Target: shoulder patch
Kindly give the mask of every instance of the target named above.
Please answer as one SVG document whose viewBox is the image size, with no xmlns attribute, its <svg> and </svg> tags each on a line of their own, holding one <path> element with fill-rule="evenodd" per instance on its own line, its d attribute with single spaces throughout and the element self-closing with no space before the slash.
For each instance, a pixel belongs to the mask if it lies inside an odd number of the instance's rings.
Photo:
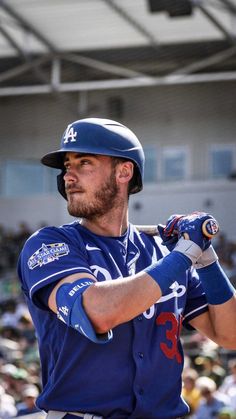
<svg viewBox="0 0 236 419">
<path fill-rule="evenodd" d="M 41 248 L 40 248 L 29 258 L 27 263 L 30 270 L 31 269 L 32 270 L 37 267 L 40 267 L 54 261 L 59 259 L 60 257 L 65 256 L 69 254 L 69 248 L 67 244 L 63 243 L 59 243 L 45 244 L 43 243 Z"/>
</svg>

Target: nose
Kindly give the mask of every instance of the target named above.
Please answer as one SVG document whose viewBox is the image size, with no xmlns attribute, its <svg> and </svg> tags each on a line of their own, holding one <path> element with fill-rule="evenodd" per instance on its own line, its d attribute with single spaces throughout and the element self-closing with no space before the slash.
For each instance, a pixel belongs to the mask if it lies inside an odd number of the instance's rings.
<svg viewBox="0 0 236 419">
<path fill-rule="evenodd" d="M 67 169 L 67 171 L 65 173 L 63 178 L 65 182 L 65 183 L 69 184 L 67 183 L 72 183 L 76 181 L 76 175 L 74 171 L 70 168 L 71 169 Z"/>
</svg>

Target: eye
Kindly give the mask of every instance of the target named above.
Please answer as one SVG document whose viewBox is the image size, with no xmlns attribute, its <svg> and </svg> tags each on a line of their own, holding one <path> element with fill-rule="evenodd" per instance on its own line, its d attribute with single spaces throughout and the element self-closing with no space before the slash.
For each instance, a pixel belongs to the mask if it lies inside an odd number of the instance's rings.
<svg viewBox="0 0 236 419">
<path fill-rule="evenodd" d="M 84 158 L 80 160 L 80 165 L 84 165 L 91 164 L 91 160 L 87 159 L 88 158 Z"/>
<path fill-rule="evenodd" d="M 70 169 L 70 163 L 69 162 L 65 162 L 64 164 L 64 168 L 66 172 Z"/>
</svg>

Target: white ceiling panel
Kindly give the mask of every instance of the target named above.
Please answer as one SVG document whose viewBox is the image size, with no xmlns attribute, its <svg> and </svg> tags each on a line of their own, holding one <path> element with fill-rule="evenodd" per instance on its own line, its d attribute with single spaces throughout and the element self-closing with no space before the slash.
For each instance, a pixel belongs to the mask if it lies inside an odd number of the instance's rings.
<svg viewBox="0 0 236 419">
<path fill-rule="evenodd" d="M 15 11 L 39 32 L 44 35 L 59 51 L 82 51 L 92 49 L 115 48 L 141 46 L 148 45 L 151 37 L 158 44 L 186 42 L 195 42 L 205 40 L 216 40 L 224 38 L 222 31 L 207 18 L 197 6 L 191 16 L 174 18 L 170 18 L 167 13 L 151 13 L 148 8 L 148 2 L 144 0 L 89 0 L 5 0 Z M 30 53 L 41 53 L 46 50 L 45 46 L 34 36 L 24 29 L 19 23 L 0 8 L 0 26 L 5 29 L 20 47 Z M 236 17 L 230 13 L 216 0 L 203 0 L 199 2 L 229 33 L 236 33 Z M 0 33 L 0 56 L 8 56 L 16 53 L 7 39 Z M 236 0 L 230 0 L 236 6 Z"/>
<path fill-rule="evenodd" d="M 126 86 L 131 84 L 148 83 L 167 83 L 175 77 L 181 75 L 182 83 L 184 75 L 194 76 L 184 80 L 191 82 L 202 77 L 206 80 L 236 78 L 236 0 L 177 0 L 189 2 L 194 9 L 191 15 L 172 18 L 167 12 L 155 13 L 150 12 L 148 0 L 0 0 L 0 94 L 4 95 L 40 92 L 69 91 L 99 88 L 105 85 Z"/>
</svg>

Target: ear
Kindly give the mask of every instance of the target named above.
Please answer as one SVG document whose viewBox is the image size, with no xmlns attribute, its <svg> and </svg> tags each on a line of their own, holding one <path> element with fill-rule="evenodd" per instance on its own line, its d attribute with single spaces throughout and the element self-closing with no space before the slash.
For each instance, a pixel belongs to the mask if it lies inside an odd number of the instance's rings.
<svg viewBox="0 0 236 419">
<path fill-rule="evenodd" d="M 130 161 L 124 161 L 126 162 L 122 162 L 117 165 L 117 170 L 116 174 L 117 180 L 119 183 L 123 184 L 127 183 L 128 184 L 131 179 L 132 179 L 134 171 L 134 164 Z"/>
</svg>

